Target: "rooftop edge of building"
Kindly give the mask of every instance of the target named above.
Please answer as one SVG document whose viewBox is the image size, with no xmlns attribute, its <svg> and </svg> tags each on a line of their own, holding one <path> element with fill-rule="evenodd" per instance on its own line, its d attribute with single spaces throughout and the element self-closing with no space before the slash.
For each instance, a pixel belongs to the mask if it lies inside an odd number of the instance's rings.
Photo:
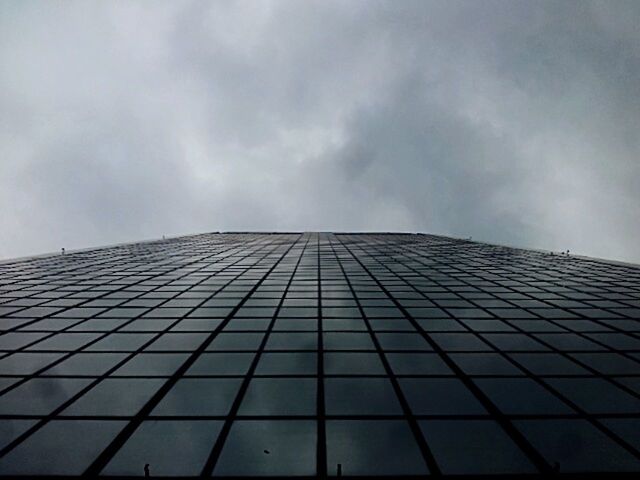
<svg viewBox="0 0 640 480">
<path fill-rule="evenodd" d="M 423 232 L 395 231 L 357 231 L 353 232 L 345 231 L 266 231 L 233 230 L 229 231 L 215 231 L 176 235 L 167 235 L 162 237 L 133 241 L 120 242 L 112 244 L 73 249 L 64 249 L 64 254 L 60 251 L 6 258 L 0 258 L 0 265 L 48 258 L 63 255 L 71 255 L 91 252 L 101 250 L 138 245 L 147 245 L 173 241 L 193 237 L 212 235 L 290 235 L 313 234 L 324 234 L 362 236 L 369 235 L 425 236 L 434 237 L 466 243 L 503 248 L 508 250 L 558 256 L 562 258 L 570 258 L 639 269 L 640 263 L 636 263 L 618 260 L 579 254 L 567 254 L 553 250 L 504 244 L 481 240 L 475 240 L 471 237 L 461 237 Z"/>
</svg>

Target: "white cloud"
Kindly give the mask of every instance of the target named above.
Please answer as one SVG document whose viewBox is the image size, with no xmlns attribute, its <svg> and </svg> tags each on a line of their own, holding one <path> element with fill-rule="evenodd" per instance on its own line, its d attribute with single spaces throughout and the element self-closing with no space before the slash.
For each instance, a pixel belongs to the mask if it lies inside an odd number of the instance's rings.
<svg viewBox="0 0 640 480">
<path fill-rule="evenodd" d="M 635 27 L 640 14 L 637 2 L 434 2 L 168 2 L 5 2 L 0 8 L 0 149 L 0 257 L 155 237 L 166 234 L 235 229 L 408 230 L 455 235 L 542 248 L 566 249 L 597 256 L 640 261 L 640 191 L 637 187 L 640 115 L 640 34 Z"/>
</svg>

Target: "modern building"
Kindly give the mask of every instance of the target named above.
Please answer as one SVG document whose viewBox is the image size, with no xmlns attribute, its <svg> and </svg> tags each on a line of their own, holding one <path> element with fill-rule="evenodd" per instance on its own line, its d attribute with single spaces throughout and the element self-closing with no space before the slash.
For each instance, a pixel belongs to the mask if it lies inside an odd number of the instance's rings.
<svg viewBox="0 0 640 480">
<path fill-rule="evenodd" d="M 631 474 L 640 472 L 640 266 L 511 248 L 437 236 L 405 234 L 227 233 L 207 234 L 0 262 L 0 475 L 143 476 L 146 464 L 151 476 L 411 476 L 568 474 L 572 473 Z"/>
</svg>

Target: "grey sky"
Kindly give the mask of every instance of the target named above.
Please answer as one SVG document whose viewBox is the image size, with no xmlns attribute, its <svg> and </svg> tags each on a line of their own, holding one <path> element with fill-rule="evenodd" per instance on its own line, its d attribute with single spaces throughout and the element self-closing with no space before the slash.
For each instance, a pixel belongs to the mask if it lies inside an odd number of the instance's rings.
<svg viewBox="0 0 640 480">
<path fill-rule="evenodd" d="M 578 253 L 640 262 L 640 2 L 634 1 L 401 1 L 306 1 L 171 2 L 0 1 L 0 258 L 186 233 L 221 230 L 383 230 L 422 231 L 538 248 L 569 249 Z"/>
</svg>

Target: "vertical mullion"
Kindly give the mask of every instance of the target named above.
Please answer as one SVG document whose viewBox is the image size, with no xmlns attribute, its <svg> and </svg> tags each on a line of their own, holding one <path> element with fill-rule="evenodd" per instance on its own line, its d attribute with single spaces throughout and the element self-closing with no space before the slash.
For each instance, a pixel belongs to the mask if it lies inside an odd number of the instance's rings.
<svg viewBox="0 0 640 480">
<path fill-rule="evenodd" d="M 321 243 L 320 238 L 321 234 L 317 232 L 316 237 L 317 259 L 317 313 L 318 319 L 317 323 L 318 337 L 317 366 L 317 474 L 319 478 L 325 478 L 327 474 L 326 430 L 326 417 L 325 406 L 324 383 L 324 355 L 323 332 L 322 291 L 322 286 L 321 279 L 322 275 L 321 266 Z"/>
<path fill-rule="evenodd" d="M 544 458 L 515 427 L 512 423 L 482 391 L 473 383 L 468 375 L 450 358 L 448 354 L 438 343 L 434 341 L 428 333 L 421 329 L 415 319 L 389 291 L 361 260 L 352 251 L 342 240 L 338 239 L 342 246 L 353 256 L 356 261 L 367 273 L 383 291 L 386 295 L 410 322 L 418 334 L 420 334 L 447 365 L 498 423 L 503 429 L 520 448 L 541 473 L 552 474 L 552 469 Z M 381 265 L 397 277 L 396 273 L 389 269 L 373 256 L 373 260 Z"/>
<path fill-rule="evenodd" d="M 210 476 L 212 475 L 232 426 L 236 420 L 238 413 L 240 407 L 258 364 L 281 308 L 303 257 L 309 241 L 308 236 L 281 297 L 263 338 L 248 370 L 244 376 L 243 380 L 229 412 L 224 420 L 224 424 L 201 472 L 201 476 Z M 281 261 L 301 239 L 305 234 L 301 234 L 291 245 L 287 251 L 280 259 Z M 276 264 L 263 278 L 262 280 L 266 279 L 271 272 L 275 269 Z"/>
<path fill-rule="evenodd" d="M 143 351 L 156 340 L 185 317 L 178 318 L 164 329 L 158 332 L 149 340 L 101 375 L 94 377 L 92 381 L 63 403 L 5 446 L 0 449 L 0 457 L 4 456 L 33 434 L 44 426 L 61 412 L 100 382 L 127 362 L 133 357 Z M 4 393 L 19 386 L 36 377 L 42 372 L 80 352 L 111 334 L 116 333 L 152 309 L 157 308 L 171 300 L 171 298 L 167 298 L 156 307 L 142 308 L 143 312 L 129 319 L 115 328 L 102 334 L 90 342 L 78 348 L 66 352 L 63 356 L 32 374 L 23 376 L 22 379 L 0 393 Z M 94 317 L 94 315 L 41 339 L 37 342 L 50 338 Z M 119 291 L 144 281 L 126 285 L 109 293 Z M 222 271 L 234 265 L 240 261 L 239 260 L 220 270 Z M 160 285 L 145 293 L 155 291 L 162 286 Z M 168 271 L 177 270 L 183 266 L 174 268 Z M 182 278 L 190 274 L 185 274 L 177 278 Z M 168 272 L 163 272 L 160 276 Z M 203 279 L 200 283 L 206 281 Z"/>
<path fill-rule="evenodd" d="M 504 359 L 526 373 L 526 376 L 576 411 L 583 418 L 599 430 L 624 448 L 635 457 L 640 459 L 640 451 L 615 433 L 592 415 L 561 393 L 555 388 L 536 375 L 519 362 L 506 353 L 476 331 L 471 329 L 449 313 L 446 307 L 441 307 L 455 321 L 466 329 L 468 333 L 489 346 Z M 593 368 L 576 359 L 572 358 L 568 353 L 559 349 L 545 341 L 537 338 L 516 325 L 511 325 L 517 332 L 539 342 L 553 352 L 576 363 L 592 374 L 626 391 L 636 398 L 640 397 L 637 393 L 622 384 L 620 385 L 608 375 L 603 375 Z M 486 308 L 479 305 L 471 299 L 467 299 L 474 307 L 482 310 L 493 318 L 497 317 Z M 433 281 L 450 293 L 455 293 L 454 291 L 439 282 Z M 423 276 L 420 272 L 411 267 L 407 267 L 418 275 Z M 461 278 L 459 281 L 468 286 L 473 286 Z M 549 323 L 558 324 L 551 319 L 543 319 Z M 572 332 L 565 335 L 576 335 L 583 338 L 576 332 Z M 508 286 L 503 287 L 513 292 L 517 291 Z M 416 291 L 420 293 L 415 287 L 406 282 Z M 401 247 L 396 247 L 395 251 L 401 251 Z M 534 298 L 525 293 L 529 298 Z M 602 344 L 594 340 L 595 343 Z M 463 271 L 457 268 L 458 271 Z"/>
<path fill-rule="evenodd" d="M 185 362 L 181 365 L 140 410 L 136 415 L 97 458 L 91 464 L 84 473 L 83 476 L 93 477 L 98 475 L 112 457 L 125 443 L 144 420 L 178 381 L 182 378 L 184 374 L 204 351 L 251 295 L 261 284 L 292 248 L 292 244 L 249 291 L 224 319 L 222 323 L 211 332 L 198 348 L 191 353 Z M 277 239 L 272 242 L 276 244 L 275 248 L 262 257 L 266 259 L 271 252 L 277 249 Z"/>
<path fill-rule="evenodd" d="M 358 297 L 339 257 L 336 253 L 332 242 L 330 241 L 331 247 L 340 268 L 345 278 L 352 295 L 356 302 L 360 314 L 363 319 L 368 332 L 387 375 L 402 409 L 404 416 L 408 423 L 431 475 L 436 476 L 441 476 L 441 471 L 431 451 L 417 422 L 401 389 L 399 382 L 392 369 L 368 319 Z M 351 252 L 347 250 L 350 256 L 355 258 Z"/>
</svg>

